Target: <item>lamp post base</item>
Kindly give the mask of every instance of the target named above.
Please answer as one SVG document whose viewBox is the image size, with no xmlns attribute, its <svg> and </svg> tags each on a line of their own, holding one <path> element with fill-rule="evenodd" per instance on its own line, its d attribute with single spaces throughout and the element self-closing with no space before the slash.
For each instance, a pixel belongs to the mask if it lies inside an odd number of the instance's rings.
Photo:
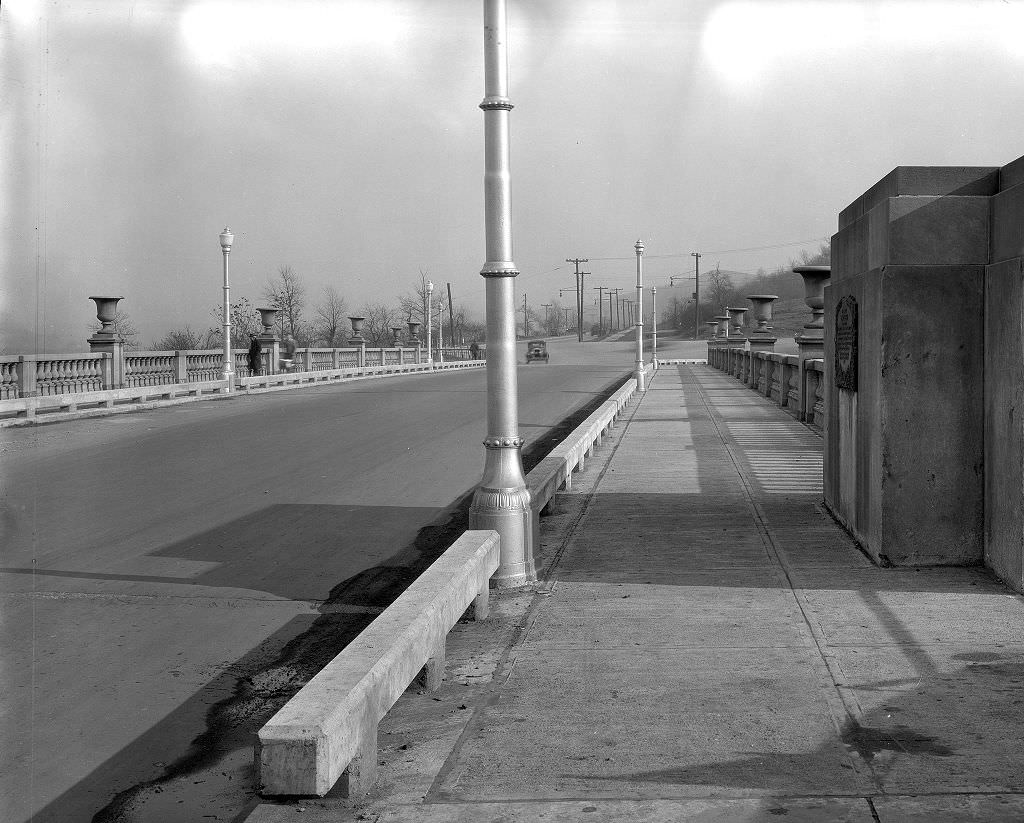
<svg viewBox="0 0 1024 823">
<path fill-rule="evenodd" d="M 536 573 L 533 557 L 533 527 L 529 491 L 525 488 L 512 488 L 494 489 L 481 486 L 477 489 L 470 510 L 469 523 L 472 530 L 493 530 L 499 533 L 501 547 L 523 547 L 523 551 L 501 552 L 501 563 L 491 578 L 491 586 L 498 589 L 520 588 L 536 581 Z"/>
<path fill-rule="evenodd" d="M 494 588 L 517 588 L 537 580 L 533 556 L 534 536 L 534 518 L 531 506 L 531 495 L 525 483 L 520 455 L 521 439 L 515 438 L 489 438 L 485 442 L 486 453 L 483 477 L 475 492 L 469 515 L 470 529 L 493 530 L 498 532 L 500 540 L 500 565 L 490 580 Z"/>
</svg>

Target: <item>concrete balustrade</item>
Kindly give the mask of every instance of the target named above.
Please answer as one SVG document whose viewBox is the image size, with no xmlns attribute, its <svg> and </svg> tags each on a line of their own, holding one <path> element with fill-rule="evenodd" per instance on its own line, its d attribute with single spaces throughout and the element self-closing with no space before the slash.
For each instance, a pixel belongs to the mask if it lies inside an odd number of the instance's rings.
<svg viewBox="0 0 1024 823">
<path fill-rule="evenodd" d="M 161 405 L 199 400 L 226 394 L 232 390 L 231 383 L 222 379 L 196 379 L 192 376 L 208 373 L 207 352 L 194 365 L 181 366 L 178 359 L 174 368 L 187 368 L 189 379 L 183 382 L 163 383 L 156 380 L 165 373 L 166 364 L 141 356 L 136 374 L 129 370 L 127 379 L 144 385 L 131 385 L 118 389 L 96 389 L 68 392 L 68 388 L 77 385 L 93 385 L 99 379 L 93 374 L 97 370 L 110 374 L 110 354 L 84 355 L 85 361 L 94 365 L 70 367 L 61 365 L 63 361 L 48 359 L 39 367 L 29 358 L 3 358 L 22 367 L 21 371 L 9 370 L 5 372 L 5 386 L 14 385 L 26 375 L 22 385 L 36 386 L 30 395 L 0 398 L 0 427 L 61 417 L 66 420 L 68 415 L 90 416 L 140 408 L 146 404 Z M 296 371 L 234 378 L 233 389 L 237 392 L 267 391 L 317 383 L 448 370 L 486 368 L 484 360 L 425 364 L 356 367 L 306 372 Z"/>
<path fill-rule="evenodd" d="M 148 351 L 124 351 L 122 347 L 109 352 L 38 355 L 0 355 L 0 400 L 4 400 L 115 389 L 209 381 L 221 379 L 223 354 L 220 350 Z M 419 347 L 396 347 L 392 348 L 306 348 L 296 350 L 296 371 L 335 371 L 349 367 L 423 364 L 423 356 Z M 458 363 L 474 360 L 468 347 L 451 347 L 443 350 L 445 360 Z M 236 376 L 250 376 L 247 349 L 234 349 L 233 353 Z M 268 347 L 261 354 L 262 374 L 281 374 L 279 364 Z M 480 351 L 479 362 L 485 360 L 485 353 Z M 119 351 L 121 362 L 113 362 Z"/>
<path fill-rule="evenodd" d="M 428 689 L 438 689 L 443 678 L 446 635 L 472 603 L 476 620 L 487 617 L 489 580 L 499 564 L 499 536 L 495 531 L 467 531 L 382 613 L 278 711 L 258 733 L 257 758 L 263 795 L 323 796 L 342 778 L 340 789 L 347 797 L 365 793 L 374 781 L 377 763 L 377 725 L 423 668 Z"/>
</svg>

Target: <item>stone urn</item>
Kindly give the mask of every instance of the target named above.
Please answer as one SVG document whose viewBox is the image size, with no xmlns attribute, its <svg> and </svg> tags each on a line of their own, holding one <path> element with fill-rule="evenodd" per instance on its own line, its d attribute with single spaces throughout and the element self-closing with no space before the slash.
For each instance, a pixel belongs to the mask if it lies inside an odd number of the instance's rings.
<svg viewBox="0 0 1024 823">
<path fill-rule="evenodd" d="M 715 318 L 717 326 L 716 338 L 721 339 L 727 338 L 729 329 L 728 328 L 729 319 L 728 315 L 720 315 Z"/>
<path fill-rule="evenodd" d="M 353 338 L 360 337 L 365 318 L 358 316 L 350 316 L 349 319 L 351 324 L 352 334 Z"/>
<path fill-rule="evenodd" d="M 745 307 L 727 307 L 725 311 L 729 314 L 730 326 L 729 337 L 743 337 L 744 315 L 749 310 Z"/>
<path fill-rule="evenodd" d="M 804 281 L 805 293 L 805 302 L 812 312 L 812 321 L 804 326 L 804 337 L 824 339 L 824 288 L 830 279 L 832 268 L 828 265 L 817 265 L 815 266 L 798 266 L 793 268 L 793 272 L 801 275 Z"/>
<path fill-rule="evenodd" d="M 400 337 L 402 331 L 401 327 L 390 327 L 393 334 L 393 345 L 397 348 L 401 346 L 401 342 Z"/>
<path fill-rule="evenodd" d="M 116 335 L 114 323 L 116 315 L 117 303 L 124 297 L 89 297 L 96 303 L 96 314 L 97 318 L 101 323 L 101 327 L 94 335 L 113 339 Z"/>
<path fill-rule="evenodd" d="M 771 324 L 772 320 L 772 303 L 777 299 L 778 295 L 748 295 L 747 299 L 751 301 L 754 305 L 752 317 L 758 324 L 756 329 L 752 335 L 765 337 L 770 335 L 772 328 Z"/>
<path fill-rule="evenodd" d="M 261 336 L 265 338 L 270 338 L 274 337 L 273 329 L 276 322 L 276 318 L 279 310 L 274 308 L 258 308 L 261 318 L 261 323 L 264 328 Z"/>
<path fill-rule="evenodd" d="M 418 341 L 420 327 L 422 323 L 415 321 L 408 321 L 407 325 L 408 325 L 409 334 L 412 341 Z"/>
<path fill-rule="evenodd" d="M 709 339 L 714 339 L 718 328 L 718 320 L 709 320 L 704 323 L 709 327 L 708 336 Z"/>
</svg>

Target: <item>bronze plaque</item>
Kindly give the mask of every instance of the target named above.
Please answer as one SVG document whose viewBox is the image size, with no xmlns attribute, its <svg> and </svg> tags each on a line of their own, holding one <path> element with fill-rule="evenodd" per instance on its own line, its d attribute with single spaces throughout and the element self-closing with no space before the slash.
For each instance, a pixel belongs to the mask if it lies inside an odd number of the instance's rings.
<svg viewBox="0 0 1024 823">
<path fill-rule="evenodd" d="M 852 296 L 845 296 L 840 301 L 836 310 L 835 333 L 835 378 L 837 387 L 853 391 L 857 391 L 858 311 L 856 299 Z"/>
</svg>

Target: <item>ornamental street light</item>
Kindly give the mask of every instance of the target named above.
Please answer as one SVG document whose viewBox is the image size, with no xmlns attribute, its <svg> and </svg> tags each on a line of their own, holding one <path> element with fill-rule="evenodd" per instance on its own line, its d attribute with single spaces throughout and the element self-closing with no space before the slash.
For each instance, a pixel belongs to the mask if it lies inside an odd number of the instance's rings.
<svg viewBox="0 0 1024 823">
<path fill-rule="evenodd" d="M 636 306 L 635 310 L 636 341 L 636 370 L 637 390 L 641 392 L 646 391 L 645 380 L 645 372 L 643 358 L 643 297 L 642 274 L 642 258 L 645 247 L 639 238 L 634 245 L 637 261 Z"/>
<path fill-rule="evenodd" d="M 484 111 L 485 172 L 484 180 L 486 259 L 481 271 L 486 285 L 487 361 L 487 430 L 483 476 L 475 492 L 470 511 L 470 529 L 494 529 L 500 536 L 500 563 L 490 581 L 498 588 L 518 587 L 536 579 L 533 555 L 533 534 L 529 491 L 524 478 L 520 450 L 524 442 L 518 432 L 518 391 L 516 367 L 516 323 L 514 301 L 514 279 L 518 274 L 512 249 L 509 147 L 509 118 L 512 104 L 508 96 L 507 20 L 506 0 L 484 0 L 485 96 L 479 107 Z"/>
<path fill-rule="evenodd" d="M 426 285 L 427 293 L 427 354 L 428 364 L 433 365 L 433 358 L 431 345 L 432 341 L 432 302 L 433 282 L 428 280 Z"/>
<path fill-rule="evenodd" d="M 439 362 L 443 364 L 443 346 L 444 342 L 443 333 L 443 319 L 445 308 L 445 304 L 442 300 L 439 304 L 438 323 L 439 323 L 438 334 L 438 354 Z"/>
<path fill-rule="evenodd" d="M 658 369 L 657 348 L 657 319 L 656 300 L 657 290 L 656 286 L 651 286 L 652 302 L 652 364 L 654 369 Z"/>
<path fill-rule="evenodd" d="M 228 389 L 233 390 L 234 370 L 233 359 L 231 347 L 231 333 L 229 287 L 229 256 L 234 237 L 229 228 L 225 227 L 219 237 L 222 250 L 223 266 L 223 352 L 222 379 L 228 381 Z"/>
</svg>

